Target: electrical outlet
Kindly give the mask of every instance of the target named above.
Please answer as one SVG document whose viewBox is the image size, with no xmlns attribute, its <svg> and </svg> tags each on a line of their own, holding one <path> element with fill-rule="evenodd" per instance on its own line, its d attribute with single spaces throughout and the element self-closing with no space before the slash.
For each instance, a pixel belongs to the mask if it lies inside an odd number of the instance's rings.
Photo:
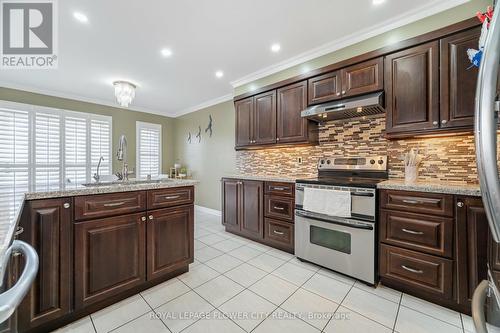
<svg viewBox="0 0 500 333">
<path fill-rule="evenodd" d="M 303 160 L 302 157 L 298 157 L 297 159 L 297 163 L 300 164 L 302 164 Z"/>
</svg>

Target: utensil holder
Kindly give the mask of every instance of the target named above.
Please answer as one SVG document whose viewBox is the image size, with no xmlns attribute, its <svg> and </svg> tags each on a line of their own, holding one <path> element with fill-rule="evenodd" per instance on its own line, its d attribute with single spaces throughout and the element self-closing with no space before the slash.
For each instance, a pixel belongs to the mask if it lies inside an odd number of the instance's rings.
<svg viewBox="0 0 500 333">
<path fill-rule="evenodd" d="M 405 166 L 405 182 L 408 183 L 414 183 L 417 181 L 418 177 L 418 167 L 416 166 Z"/>
</svg>

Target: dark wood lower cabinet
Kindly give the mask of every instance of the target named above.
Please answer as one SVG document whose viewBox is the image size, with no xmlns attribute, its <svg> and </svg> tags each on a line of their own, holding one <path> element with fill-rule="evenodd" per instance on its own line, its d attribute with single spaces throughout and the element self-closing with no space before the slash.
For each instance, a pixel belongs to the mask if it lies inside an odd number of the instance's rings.
<svg viewBox="0 0 500 333">
<path fill-rule="evenodd" d="M 194 237 L 194 207 L 192 205 L 160 210 L 151 212 L 148 217 L 147 228 L 147 279 L 152 280 L 166 275 L 193 262 L 194 258 L 194 244 L 192 240 Z"/>
<path fill-rule="evenodd" d="M 282 250 L 294 253 L 294 183 L 270 182 L 236 179 L 222 179 L 222 223 L 227 231 Z"/>
<path fill-rule="evenodd" d="M 494 243 L 490 237 L 488 223 L 481 197 L 467 197 L 446 195 L 444 202 L 453 201 L 453 210 L 436 209 L 434 215 L 418 213 L 406 213 L 414 207 L 414 200 L 408 200 L 407 208 L 403 199 L 390 209 L 387 200 L 382 199 L 381 204 L 387 208 L 381 209 L 380 254 L 380 276 L 383 284 L 455 310 L 470 314 L 472 296 L 475 289 L 482 280 L 487 278 L 487 265 L 489 261 L 494 275 L 500 276 L 500 251 L 498 244 Z M 382 198 L 430 197 L 429 194 L 399 191 L 383 191 L 381 193 Z M 452 208 L 451 203 L 443 205 Z"/>
<path fill-rule="evenodd" d="M 31 289 L 18 309 L 18 328 L 21 333 L 32 329 L 70 313 L 72 309 L 72 217 L 71 198 L 61 198 L 63 199 L 40 200 L 27 202 L 20 224 L 25 231 L 20 235 L 20 239 L 32 245 L 38 253 L 39 259 L 39 271 Z M 24 264 L 20 259 L 20 271 Z"/>
<path fill-rule="evenodd" d="M 145 275 L 146 226 L 145 213 L 129 215 L 83 222 L 75 224 L 75 308 L 80 309 L 91 304 L 104 300 L 109 297 L 139 285 L 145 281 Z"/>
<path fill-rule="evenodd" d="M 110 205 L 99 211 L 99 218 L 75 220 L 75 211 L 80 211 L 82 206 L 73 207 L 74 198 L 38 200 L 26 202 L 19 225 L 25 229 L 19 238 L 31 244 L 37 252 L 40 260 L 39 273 L 30 291 L 17 311 L 18 332 L 41 333 L 49 332 L 187 271 L 194 258 L 194 187 L 187 187 L 107 194 L 98 196 L 79 197 L 80 202 L 90 202 L 97 207 L 101 204 L 97 200 L 104 197 Z M 139 206 L 133 205 L 135 213 L 113 212 L 113 217 L 106 217 L 111 209 L 120 206 L 129 198 L 139 193 L 141 198 Z M 145 197 L 154 198 L 152 209 L 147 208 Z M 16 261 L 17 270 L 21 271 L 23 266 L 22 258 Z M 0 332 L 11 332 L 9 325 L 0 326 Z M 160 209 L 153 208 L 174 205 L 174 202 L 181 202 L 177 206 Z"/>
</svg>

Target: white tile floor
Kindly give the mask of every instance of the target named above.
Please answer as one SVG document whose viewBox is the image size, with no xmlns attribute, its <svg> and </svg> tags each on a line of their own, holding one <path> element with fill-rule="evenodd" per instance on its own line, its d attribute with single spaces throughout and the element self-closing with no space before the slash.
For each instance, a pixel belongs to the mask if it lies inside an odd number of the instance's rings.
<svg viewBox="0 0 500 333">
<path fill-rule="evenodd" d="M 57 331 L 58 333 L 145 332 L 151 333 L 162 332 L 201 332 L 205 333 L 232 332 L 271 332 L 288 333 L 317 332 L 336 333 L 379 332 L 418 333 L 422 332 L 459 333 L 474 332 L 470 317 L 382 286 L 375 289 L 352 279 L 314 265 L 302 263 L 290 254 L 226 233 L 217 216 L 195 212 L 195 262 L 190 267 L 189 272 L 93 314 Z"/>
</svg>

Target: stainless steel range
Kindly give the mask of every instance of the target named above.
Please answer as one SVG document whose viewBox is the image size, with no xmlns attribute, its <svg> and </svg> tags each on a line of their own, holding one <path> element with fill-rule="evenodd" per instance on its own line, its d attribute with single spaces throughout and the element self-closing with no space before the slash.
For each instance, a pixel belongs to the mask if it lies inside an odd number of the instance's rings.
<svg viewBox="0 0 500 333">
<path fill-rule="evenodd" d="M 318 178 L 297 180 L 296 187 L 295 234 L 295 248 L 296 254 L 299 259 L 308 261 L 363 281 L 370 284 L 375 284 L 377 216 L 377 192 L 376 187 L 378 183 L 388 178 L 386 156 L 348 158 L 340 157 L 328 159 L 321 159 L 318 163 Z"/>
</svg>

